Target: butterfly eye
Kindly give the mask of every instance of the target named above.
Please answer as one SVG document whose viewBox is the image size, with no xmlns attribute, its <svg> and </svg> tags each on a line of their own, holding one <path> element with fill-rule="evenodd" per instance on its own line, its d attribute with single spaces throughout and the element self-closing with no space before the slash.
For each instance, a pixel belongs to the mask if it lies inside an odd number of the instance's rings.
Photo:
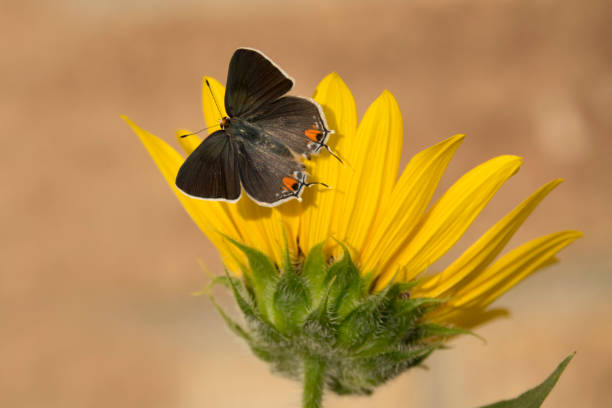
<svg viewBox="0 0 612 408">
<path fill-rule="evenodd" d="M 228 126 L 229 122 L 229 118 L 225 117 L 221 119 L 220 123 L 220 127 L 223 129 L 224 129 Z"/>
<path fill-rule="evenodd" d="M 314 129 L 308 129 L 304 132 L 307 138 L 315 142 L 319 142 L 321 140 L 322 132 L 318 130 Z"/>
</svg>

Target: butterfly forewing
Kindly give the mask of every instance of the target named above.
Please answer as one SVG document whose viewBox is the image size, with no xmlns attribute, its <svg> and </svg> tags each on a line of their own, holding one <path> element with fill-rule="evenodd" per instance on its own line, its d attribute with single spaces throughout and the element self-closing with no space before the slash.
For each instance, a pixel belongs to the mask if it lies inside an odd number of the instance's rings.
<svg viewBox="0 0 612 408">
<path fill-rule="evenodd" d="M 295 153 L 305 155 L 317 152 L 324 144 L 329 134 L 325 120 L 317 103 L 309 99 L 292 96 L 285 96 L 262 107 L 258 116 L 249 120 L 254 124 L 259 127 L 268 135 L 285 144 Z"/>
<path fill-rule="evenodd" d="M 188 195 L 201 198 L 235 201 L 239 198 L 241 193 L 240 182 L 238 174 L 236 148 L 231 142 L 227 133 L 223 130 L 219 130 L 209 136 L 193 151 L 180 168 L 176 180 L 176 187 Z"/>
<path fill-rule="evenodd" d="M 293 87 L 293 81 L 289 78 L 275 65 L 267 58 L 257 51 L 245 48 L 240 48 L 234 54 L 230 62 L 226 87 L 225 100 L 226 111 L 230 117 L 240 117 L 247 118 L 258 111 L 263 106 L 279 98 L 288 92 Z"/>
</svg>

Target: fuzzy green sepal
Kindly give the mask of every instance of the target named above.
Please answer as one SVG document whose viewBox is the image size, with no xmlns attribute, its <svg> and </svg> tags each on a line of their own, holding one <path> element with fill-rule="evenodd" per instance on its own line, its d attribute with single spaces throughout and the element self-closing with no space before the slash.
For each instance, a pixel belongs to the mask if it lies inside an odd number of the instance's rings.
<svg viewBox="0 0 612 408">
<path fill-rule="evenodd" d="M 280 268 L 261 252 L 238 243 L 233 243 L 247 256 L 248 268 L 243 268 L 244 280 L 228 276 L 222 282 L 230 288 L 246 320 L 246 328 L 233 321 L 215 305 L 230 328 L 248 343 L 253 352 L 261 359 L 270 363 L 274 371 L 299 381 L 304 379 L 305 362 L 314 361 L 325 369 L 322 374 L 323 382 L 328 389 L 338 394 L 370 394 L 377 387 L 411 367 L 419 365 L 435 350 L 441 347 L 445 338 L 457 334 L 457 330 L 422 322 L 422 316 L 440 304 L 443 300 L 430 298 L 410 298 L 410 290 L 415 283 L 391 283 L 381 291 L 371 292 L 371 275 L 363 275 L 354 264 L 347 249 L 343 246 L 343 258 L 332 263 L 324 256 L 323 243 L 314 247 L 300 265 L 291 265 L 288 255 Z"/>
</svg>

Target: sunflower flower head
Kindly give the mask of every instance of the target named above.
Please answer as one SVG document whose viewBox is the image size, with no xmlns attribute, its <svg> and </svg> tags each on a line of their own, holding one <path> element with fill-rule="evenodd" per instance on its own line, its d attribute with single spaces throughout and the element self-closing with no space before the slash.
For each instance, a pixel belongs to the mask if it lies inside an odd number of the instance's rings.
<svg viewBox="0 0 612 408">
<path fill-rule="evenodd" d="M 490 309 L 491 303 L 528 275 L 556 261 L 556 253 L 582 235 L 576 231 L 561 231 L 537 238 L 502 254 L 507 243 L 537 205 L 562 181 L 558 179 L 547 183 L 509 212 L 448 266 L 433 274 L 429 267 L 451 249 L 499 189 L 520 167 L 523 159 L 509 154 L 493 158 L 465 173 L 433 204 L 432 197 L 448 164 L 465 137 L 457 134 L 415 154 L 399 175 L 403 135 L 402 117 L 398 104 L 390 91 L 383 91 L 358 123 L 355 101 L 347 86 L 335 72 L 320 81 L 313 98 L 322 106 L 330 128 L 336 130 L 328 145 L 343 157 L 344 166 L 324 151 L 306 164 L 313 178 L 334 188 L 311 187 L 304 193 L 302 202 L 292 201 L 275 208 L 260 207 L 245 196 L 236 203 L 191 199 L 177 190 L 173 183 L 184 158 L 163 141 L 124 118 L 140 138 L 174 192 L 198 226 L 217 248 L 229 273 L 214 280 L 230 288 L 246 321 L 241 326 L 219 310 L 231 329 L 244 339 L 258 357 L 270 363 L 275 371 L 305 382 L 304 406 L 316 406 L 324 387 L 339 394 L 369 394 L 379 385 L 419 363 L 451 337 L 467 332 L 476 326 L 506 313 L 505 309 Z M 206 78 L 212 88 L 203 87 L 204 118 L 213 133 L 220 117 L 213 100 L 224 100 L 224 87 L 212 78 Z M 177 134 L 180 145 L 188 155 L 202 141 L 196 136 L 183 137 L 190 132 L 182 129 Z"/>
</svg>

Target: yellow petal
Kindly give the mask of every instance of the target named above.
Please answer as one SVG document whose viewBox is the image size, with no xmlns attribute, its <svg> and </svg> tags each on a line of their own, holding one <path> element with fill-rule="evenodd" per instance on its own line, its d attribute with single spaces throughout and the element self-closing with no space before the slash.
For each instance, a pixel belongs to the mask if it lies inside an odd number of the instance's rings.
<svg viewBox="0 0 612 408">
<path fill-rule="evenodd" d="M 490 229 L 474 244 L 440 274 L 434 285 L 433 280 L 421 286 L 414 292 L 428 297 L 447 297 L 460 288 L 459 283 L 464 284 L 471 281 L 471 277 L 475 276 L 490 264 L 499 254 L 508 242 L 531 213 L 537 206 L 562 180 L 558 179 L 546 184 L 524 201 Z"/>
<path fill-rule="evenodd" d="M 387 204 L 380 209 L 382 215 L 373 228 L 371 236 L 366 243 L 362 256 L 363 271 L 370 271 L 378 264 L 381 259 L 386 259 L 395 248 L 392 244 L 410 234 L 425 211 L 447 166 L 463 139 L 464 135 L 456 135 L 441 142 L 415 155 L 407 165 L 399 180 L 393 189 Z"/>
<path fill-rule="evenodd" d="M 442 313 L 437 313 L 438 309 L 431 313 L 426 314 L 423 320 L 434 323 L 467 329 L 482 325 L 492 320 L 502 317 L 507 317 L 511 314 L 506 308 L 498 308 L 489 310 L 485 310 L 481 308 L 445 308 Z"/>
<path fill-rule="evenodd" d="M 309 252 L 312 247 L 326 239 L 334 233 L 332 228 L 334 208 L 340 205 L 346 196 L 340 192 L 343 186 L 338 185 L 339 174 L 346 165 L 340 163 L 326 151 L 322 151 L 318 155 L 312 157 L 312 180 L 321 181 L 331 186 L 330 190 L 314 187 L 304 192 L 302 205 L 304 209 L 300 222 L 300 246 L 305 253 Z M 322 106 L 329 128 L 335 132 L 329 136 L 328 144 L 331 149 L 345 158 L 346 149 L 350 146 L 354 137 L 357 124 L 357 117 L 355 101 L 349 89 L 337 73 L 332 73 L 325 77 L 316 88 L 313 98 Z"/>
<path fill-rule="evenodd" d="M 247 196 L 243 192 L 243 196 L 237 203 L 233 205 L 232 210 L 238 226 L 244 237 L 244 243 L 249 246 L 256 248 L 270 257 L 279 265 L 281 265 L 283 251 L 285 247 L 284 242 L 284 234 L 282 217 L 280 212 L 275 208 L 263 207 L 255 203 Z"/>
<path fill-rule="evenodd" d="M 458 297 L 453 297 L 451 300 L 425 315 L 422 319 L 440 324 L 449 325 L 466 329 L 470 329 L 476 326 L 481 325 L 491 320 L 501 317 L 509 315 L 509 312 L 505 309 L 495 309 L 487 310 L 487 307 L 494 299 L 487 303 L 483 302 L 481 297 L 466 304 L 457 305 Z M 532 272 L 543 269 L 558 262 L 557 258 L 554 256 L 540 264 L 537 269 Z M 422 296 L 424 292 L 414 292 L 415 297 Z"/>
<path fill-rule="evenodd" d="M 230 270 L 239 273 L 238 260 L 242 259 L 226 241 L 219 232 L 236 239 L 242 240 L 232 221 L 222 207 L 222 203 L 214 201 L 208 201 L 193 199 L 180 192 L 175 186 L 176 175 L 184 159 L 173 149 L 162 140 L 142 129 L 126 117 L 122 117 L 139 137 L 145 146 L 168 183 L 190 216 L 207 237 L 212 241 L 221 254 L 224 262 Z"/>
<path fill-rule="evenodd" d="M 350 145 L 352 137 L 357 127 L 357 116 L 355 100 L 350 90 L 345 83 L 337 73 L 331 73 L 322 80 L 315 90 L 313 98 L 322 106 L 325 114 L 327 123 L 331 130 L 334 130 L 328 141 L 329 146 L 338 149 L 343 149 Z M 338 151 L 342 155 L 343 151 Z M 318 156 L 323 156 L 323 152 Z"/>
<path fill-rule="evenodd" d="M 202 82 L 202 102 L 204 118 L 210 134 L 220 129 L 220 121 L 222 118 L 227 116 L 224 103 L 225 87 L 222 85 L 215 79 L 211 77 L 205 76 Z M 206 83 L 207 79 L 210 86 L 210 90 Z"/>
<path fill-rule="evenodd" d="M 351 167 L 342 172 L 338 181 L 338 194 L 344 194 L 343 205 L 337 205 L 335 217 L 338 221 L 337 236 L 357 253 L 361 251 L 375 217 L 380 204 L 385 203 L 389 196 L 393 185 L 397 177 L 397 169 L 401 152 L 402 126 L 401 113 L 393 95 L 385 90 L 370 106 L 360 124 L 352 144 L 352 148 L 345 152 L 341 152 L 346 156 Z"/>
<path fill-rule="evenodd" d="M 298 244 L 297 240 L 299 235 L 300 223 L 300 219 L 303 212 L 302 203 L 296 200 L 291 200 L 273 209 L 279 213 L 287 240 L 288 248 L 292 259 L 297 259 L 298 255 Z"/>
<path fill-rule="evenodd" d="M 434 262 L 456 243 L 460 237 L 507 179 L 517 171 L 521 164 L 521 157 L 505 155 L 490 160 L 471 170 L 458 180 L 442 197 L 425 216 L 419 229 L 407 244 L 398 239 L 394 244 L 399 251 L 383 269 L 385 274 L 377 281 L 377 286 L 384 286 L 392 277 L 395 270 L 399 267 L 403 267 L 401 280 L 413 280 L 417 275 Z"/>
<path fill-rule="evenodd" d="M 583 235 L 577 231 L 561 231 L 536 239 L 524 244 L 503 256 L 479 275 L 473 278 L 469 284 L 462 288 L 449 303 L 453 306 L 460 306 L 467 305 L 484 307 L 527 276 L 543 266 L 549 265 L 559 251 Z"/>
</svg>

